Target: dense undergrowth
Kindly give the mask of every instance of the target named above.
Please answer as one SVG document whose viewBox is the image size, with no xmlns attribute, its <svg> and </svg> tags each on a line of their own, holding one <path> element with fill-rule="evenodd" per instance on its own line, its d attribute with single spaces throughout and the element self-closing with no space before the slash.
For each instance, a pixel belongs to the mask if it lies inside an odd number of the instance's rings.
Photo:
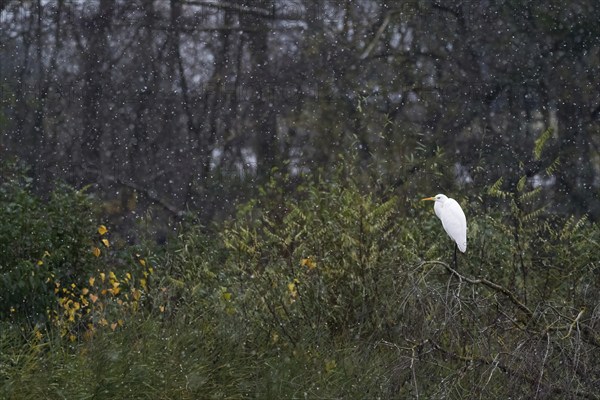
<svg viewBox="0 0 600 400">
<path fill-rule="evenodd" d="M 403 202 L 413 206 L 399 214 L 399 200 L 391 194 L 376 195 L 341 176 L 331 182 L 310 178 L 291 195 L 284 192 L 282 179 L 272 181 L 255 200 L 243 205 L 225 225 L 207 229 L 184 223 L 181 233 L 160 250 L 149 245 L 132 246 L 114 240 L 85 193 L 60 186 L 45 200 L 33 195 L 26 174 L 4 165 L 0 193 L 0 398 L 15 399 L 44 398 L 146 398 L 150 399 L 255 398 L 599 398 L 600 388 L 600 301 L 599 228 L 584 219 L 553 217 L 538 207 L 538 193 L 523 182 L 512 192 L 502 191 L 500 182 L 483 195 L 459 199 L 469 221 L 469 248 L 456 267 L 450 263 L 454 249 L 430 207 L 415 200 Z"/>
</svg>

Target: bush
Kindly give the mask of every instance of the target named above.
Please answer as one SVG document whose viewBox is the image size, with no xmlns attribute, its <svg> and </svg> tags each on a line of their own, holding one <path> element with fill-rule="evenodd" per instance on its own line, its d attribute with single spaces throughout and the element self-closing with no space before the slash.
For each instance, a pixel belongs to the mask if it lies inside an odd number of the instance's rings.
<svg viewBox="0 0 600 400">
<path fill-rule="evenodd" d="M 45 200 L 33 194 L 32 181 L 23 168 L 14 163 L 5 163 L 0 171 L 4 181 L 0 186 L 0 289 L 0 320 L 28 323 L 31 327 L 49 322 L 59 327 L 62 336 L 68 336 L 73 340 L 81 333 L 92 331 L 98 326 L 114 327 L 123 324 L 123 310 L 136 311 L 147 288 L 148 277 L 152 270 L 149 260 L 135 256 L 134 250 L 116 251 L 109 240 L 106 227 L 97 223 L 93 200 L 83 192 L 59 184 Z"/>
<path fill-rule="evenodd" d="M 599 345 L 599 288 L 596 245 L 600 240 L 599 228 L 583 219 L 553 217 L 536 211 L 537 198 L 525 190 L 501 198 L 507 207 L 484 212 L 482 205 L 492 203 L 492 197 L 464 201 L 469 224 L 469 247 L 466 255 L 460 255 L 458 270 L 452 269 L 452 244 L 431 209 L 414 201 L 412 209 L 398 212 L 396 197 L 376 198 L 349 181 L 339 180 L 334 183 L 319 181 L 301 186 L 293 196 L 284 195 L 276 181 L 262 190 L 261 197 L 240 207 L 237 215 L 219 234 L 219 241 L 195 231 L 182 235 L 179 250 L 168 262 L 181 280 L 171 286 L 183 315 L 205 315 L 201 325 L 214 323 L 216 336 L 223 334 L 241 344 L 240 353 L 251 352 L 272 366 L 263 372 L 266 395 L 273 380 L 304 379 L 306 392 L 313 396 L 411 396 L 467 398 L 475 393 L 484 397 L 536 397 L 589 395 L 595 391 L 595 375 L 600 372 L 600 365 L 591 355 Z M 284 397 L 298 388 L 282 384 L 276 393 Z M 578 361 L 585 363 L 587 373 L 578 372 Z M 286 359 L 302 368 L 292 370 Z M 568 366 L 568 379 L 561 366 Z"/>
<path fill-rule="evenodd" d="M 237 215 L 224 225 L 209 228 L 186 224 L 159 257 L 145 257 L 139 247 L 118 249 L 102 241 L 110 235 L 83 211 L 80 223 L 73 222 L 59 241 L 56 228 L 23 228 L 40 224 L 32 215 L 60 214 L 53 196 L 45 202 L 32 195 L 22 179 L 2 187 L 16 205 L 9 210 L 34 210 L 13 214 L 15 231 L 38 233 L 24 236 L 18 263 L 9 257 L 1 262 L 20 266 L 16 271 L 32 271 L 40 292 L 22 298 L 27 302 L 43 293 L 54 312 L 47 332 L 33 328 L 24 344 L 14 319 L 27 317 L 23 310 L 7 311 L 0 335 L 0 396 L 28 398 L 38 396 L 172 398 L 409 398 L 559 398 L 596 397 L 600 364 L 595 355 L 600 347 L 600 284 L 597 252 L 600 230 L 584 218 L 550 216 L 540 210 L 536 191 L 523 184 L 508 192 L 495 185 L 484 198 L 461 199 L 469 224 L 469 246 L 455 270 L 452 260 L 453 245 L 429 206 L 387 194 L 378 196 L 340 176 L 332 182 L 321 180 L 308 181 L 291 194 L 284 191 L 286 179 L 275 179 L 253 200 L 239 207 Z M 36 249 L 46 256 L 26 257 L 36 243 L 51 243 Z M 62 243 L 78 243 L 77 251 L 60 251 Z M 80 195 L 66 189 L 62 204 Z M 79 254 L 85 266 L 64 255 Z M 400 204 L 409 204 L 408 209 L 398 210 Z M 19 285 L 17 274 L 10 282 Z"/>
<path fill-rule="evenodd" d="M 64 186 L 58 186 L 45 201 L 32 193 L 32 179 L 27 176 L 26 171 L 14 163 L 7 163 L 2 166 L 1 173 L 3 181 L 0 185 L 0 273 L 0 319 L 12 318 L 22 320 L 26 319 L 34 323 L 44 320 L 54 298 L 54 285 L 50 284 L 50 280 L 66 281 L 79 283 L 89 273 L 94 270 L 91 238 L 95 230 L 92 207 L 89 198 L 83 193 Z"/>
</svg>

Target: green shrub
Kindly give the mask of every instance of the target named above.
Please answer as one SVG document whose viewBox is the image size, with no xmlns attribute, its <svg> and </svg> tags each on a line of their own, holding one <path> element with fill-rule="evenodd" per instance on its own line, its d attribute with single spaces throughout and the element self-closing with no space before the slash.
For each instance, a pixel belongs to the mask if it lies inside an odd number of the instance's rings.
<svg viewBox="0 0 600 400">
<path fill-rule="evenodd" d="M 75 336 L 98 325 L 113 326 L 124 317 L 117 314 L 125 309 L 138 309 L 139 302 L 147 288 L 148 276 L 152 269 L 145 258 L 135 257 L 133 249 L 126 251 L 114 250 L 103 225 L 99 229 L 92 199 L 82 191 L 77 191 L 64 185 L 58 185 L 45 199 L 34 195 L 31 180 L 24 169 L 13 162 L 3 164 L 1 171 L 3 181 L 0 185 L 0 279 L 0 320 L 27 322 L 32 326 L 50 321 L 61 329 L 61 336 L 69 335 L 73 340 Z"/>
</svg>

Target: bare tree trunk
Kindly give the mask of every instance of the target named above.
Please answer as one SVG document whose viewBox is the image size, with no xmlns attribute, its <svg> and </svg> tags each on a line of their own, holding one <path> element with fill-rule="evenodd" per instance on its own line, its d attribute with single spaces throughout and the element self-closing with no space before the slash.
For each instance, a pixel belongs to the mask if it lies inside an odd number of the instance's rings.
<svg viewBox="0 0 600 400">
<path fill-rule="evenodd" d="M 109 138 L 106 134 L 104 126 L 106 96 L 104 91 L 109 87 L 110 67 L 110 57 L 107 36 L 110 30 L 114 10 L 115 0 L 100 0 L 98 12 L 87 19 L 84 31 L 86 38 L 86 43 L 83 56 L 83 103 L 82 164 L 85 170 L 97 171 L 94 177 L 88 176 L 83 179 L 96 179 L 101 187 L 106 188 L 107 182 L 103 177 L 109 175 L 110 162 L 109 157 Z"/>
<path fill-rule="evenodd" d="M 273 167 L 277 166 L 280 160 L 276 121 L 275 100 L 275 91 L 269 56 L 269 21 L 266 17 L 251 15 L 242 15 L 242 24 L 247 30 L 251 63 L 251 67 L 248 85 L 250 99 L 249 110 L 249 122 L 254 127 L 255 149 L 257 164 L 257 174 L 259 179 L 267 179 Z M 273 8 L 273 0 L 260 0 L 247 3 L 269 10 Z"/>
</svg>

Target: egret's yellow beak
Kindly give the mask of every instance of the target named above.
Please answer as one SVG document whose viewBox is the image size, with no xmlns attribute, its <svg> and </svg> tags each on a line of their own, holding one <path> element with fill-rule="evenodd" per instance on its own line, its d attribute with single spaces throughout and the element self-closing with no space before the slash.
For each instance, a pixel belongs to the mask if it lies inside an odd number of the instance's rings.
<svg viewBox="0 0 600 400">
<path fill-rule="evenodd" d="M 435 201 L 435 198 L 433 197 L 429 197 L 421 199 L 421 201 Z"/>
</svg>

